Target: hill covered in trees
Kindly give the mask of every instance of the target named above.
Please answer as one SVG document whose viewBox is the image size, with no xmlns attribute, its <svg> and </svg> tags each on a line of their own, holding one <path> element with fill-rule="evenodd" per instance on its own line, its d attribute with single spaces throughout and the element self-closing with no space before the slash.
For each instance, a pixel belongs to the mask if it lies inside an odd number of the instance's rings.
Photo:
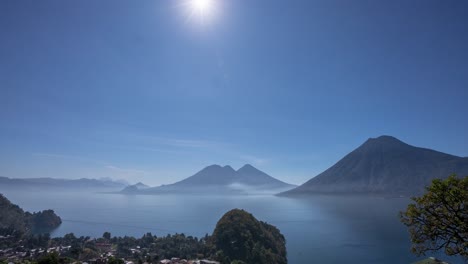
<svg viewBox="0 0 468 264">
<path fill-rule="evenodd" d="M 286 252 L 286 241 L 284 237 L 276 227 L 258 220 L 251 214 L 243 210 L 235 209 L 228 212 L 219 220 L 213 233 L 212 239 L 216 251 L 217 259 L 225 263 L 251 263 L 266 264 L 270 263 L 283 264 L 287 263 Z"/>
<path fill-rule="evenodd" d="M 22 234 L 26 234 L 40 232 L 48 232 L 59 226 L 62 222 L 60 217 L 56 215 L 53 210 L 46 210 L 32 213 L 26 212 L 17 205 L 12 203 L 4 196 L 0 193 L 0 235 L 10 235 L 14 233 Z"/>
</svg>

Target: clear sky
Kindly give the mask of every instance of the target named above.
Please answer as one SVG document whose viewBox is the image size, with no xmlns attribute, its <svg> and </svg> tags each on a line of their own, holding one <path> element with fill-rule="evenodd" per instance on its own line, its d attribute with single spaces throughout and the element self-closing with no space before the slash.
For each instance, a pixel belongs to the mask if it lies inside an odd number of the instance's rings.
<svg viewBox="0 0 468 264">
<path fill-rule="evenodd" d="M 468 155 L 468 1 L 403 0 L 399 1 L 219 0 L 203 19 L 196 14 L 191 17 L 185 0 L 133 1 L 107 0 L 53 1 L 0 0 L 0 175 L 9 177 L 124 178 L 132 182 L 141 181 L 154 185 L 173 182 L 191 175 L 209 164 L 231 165 L 236 168 L 249 163 L 279 179 L 296 184 L 302 183 L 324 170 L 369 138 L 385 134 L 394 136 L 408 143 L 462 156 Z"/>
</svg>

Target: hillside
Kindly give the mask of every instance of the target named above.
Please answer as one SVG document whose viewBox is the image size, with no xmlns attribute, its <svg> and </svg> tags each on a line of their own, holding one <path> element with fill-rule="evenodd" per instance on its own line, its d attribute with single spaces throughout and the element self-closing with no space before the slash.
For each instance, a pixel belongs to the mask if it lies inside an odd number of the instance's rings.
<svg viewBox="0 0 468 264">
<path fill-rule="evenodd" d="M 258 220 L 251 214 L 243 210 L 238 209 L 234 209 L 221 216 L 223 217 L 219 220 L 213 233 L 213 242 L 217 252 L 218 259 L 224 263 L 231 263 L 237 261 L 242 261 L 242 263 L 251 263 L 266 264 L 273 263 L 280 264 L 287 263 L 286 252 L 286 242 L 285 238 L 276 227 Z"/>
<path fill-rule="evenodd" d="M 0 230 L 5 229 L 13 229 L 23 233 L 30 231 L 31 227 L 26 219 L 25 213 L 20 207 L 16 205 L 11 203 L 6 197 L 0 194 Z"/>
<path fill-rule="evenodd" d="M 316 193 L 377 193 L 400 194 L 414 194 L 419 193 L 435 178 L 445 178 L 454 173 L 464 176 L 468 175 L 468 159 L 447 154 L 429 149 L 411 146 L 391 136 L 383 136 L 370 139 L 325 171 L 298 187 L 279 195 L 296 195 Z"/>
<path fill-rule="evenodd" d="M 4 196 L 0 193 L 0 229 L 1 233 L 6 233 L 4 235 L 10 232 L 15 231 L 24 234 L 24 233 L 39 232 L 47 232 L 52 230 L 59 226 L 62 222 L 60 217 L 56 215 L 53 210 L 45 210 L 40 212 L 36 212 L 32 213 L 23 211 L 20 207 L 12 203 Z"/>
</svg>

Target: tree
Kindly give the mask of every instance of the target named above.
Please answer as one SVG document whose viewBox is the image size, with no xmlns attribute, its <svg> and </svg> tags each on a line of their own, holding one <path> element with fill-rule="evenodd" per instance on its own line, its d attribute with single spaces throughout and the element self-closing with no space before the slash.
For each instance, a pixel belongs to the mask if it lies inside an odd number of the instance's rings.
<svg viewBox="0 0 468 264">
<path fill-rule="evenodd" d="M 59 264 L 59 257 L 57 253 L 50 253 L 38 259 L 37 263 L 40 264 Z"/>
<path fill-rule="evenodd" d="M 114 256 L 112 256 L 108 258 L 108 262 L 106 263 L 111 264 L 123 264 L 125 263 L 122 259 L 113 257 Z"/>
<path fill-rule="evenodd" d="M 426 192 L 423 196 L 411 198 L 415 203 L 409 204 L 406 211 L 400 213 L 401 220 L 409 229 L 412 245 L 412 252 L 418 255 L 423 255 L 428 251 L 434 251 L 444 249 L 447 255 L 459 255 L 468 258 L 468 177 L 458 178 L 453 175 L 444 180 L 438 179 L 433 180 L 431 185 L 426 188 Z"/>
<path fill-rule="evenodd" d="M 112 239 L 111 238 L 111 233 L 109 232 L 104 232 L 102 237 L 108 240 Z"/>
<path fill-rule="evenodd" d="M 84 260 L 88 260 L 94 258 L 98 258 L 100 256 L 99 253 L 89 248 L 84 248 L 81 253 L 79 257 L 80 259 Z"/>
</svg>

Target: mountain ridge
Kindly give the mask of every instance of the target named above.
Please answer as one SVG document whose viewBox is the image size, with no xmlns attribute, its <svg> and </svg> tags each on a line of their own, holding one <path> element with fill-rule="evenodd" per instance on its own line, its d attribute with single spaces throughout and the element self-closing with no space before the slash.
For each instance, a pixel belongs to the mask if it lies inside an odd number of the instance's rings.
<svg viewBox="0 0 468 264">
<path fill-rule="evenodd" d="M 132 190 L 133 193 L 148 194 L 169 193 L 174 192 L 197 193 L 203 192 L 239 194 L 246 193 L 271 192 L 285 190 L 295 187 L 295 185 L 289 184 L 279 180 L 257 169 L 248 163 L 235 171 L 230 165 L 223 166 L 214 164 L 204 168 L 193 175 L 189 177 L 171 184 L 163 185 L 157 187 L 153 187 L 142 190 Z M 128 190 L 123 189 L 120 193 L 126 193 Z"/>
<path fill-rule="evenodd" d="M 76 179 L 50 178 L 48 177 L 32 178 L 12 178 L 0 176 L 0 186 L 8 188 L 18 188 L 39 189 L 37 188 L 46 189 L 112 189 L 117 189 L 125 187 L 126 185 L 120 182 L 107 180 L 84 178 Z"/>
<path fill-rule="evenodd" d="M 383 193 L 407 195 L 421 193 L 433 178 L 445 178 L 454 173 L 464 176 L 468 175 L 468 159 L 426 148 L 412 146 L 394 137 L 385 135 L 375 138 L 370 138 L 357 148 L 346 155 L 331 167 L 296 188 L 278 195 L 295 195 L 315 193 Z"/>
</svg>

